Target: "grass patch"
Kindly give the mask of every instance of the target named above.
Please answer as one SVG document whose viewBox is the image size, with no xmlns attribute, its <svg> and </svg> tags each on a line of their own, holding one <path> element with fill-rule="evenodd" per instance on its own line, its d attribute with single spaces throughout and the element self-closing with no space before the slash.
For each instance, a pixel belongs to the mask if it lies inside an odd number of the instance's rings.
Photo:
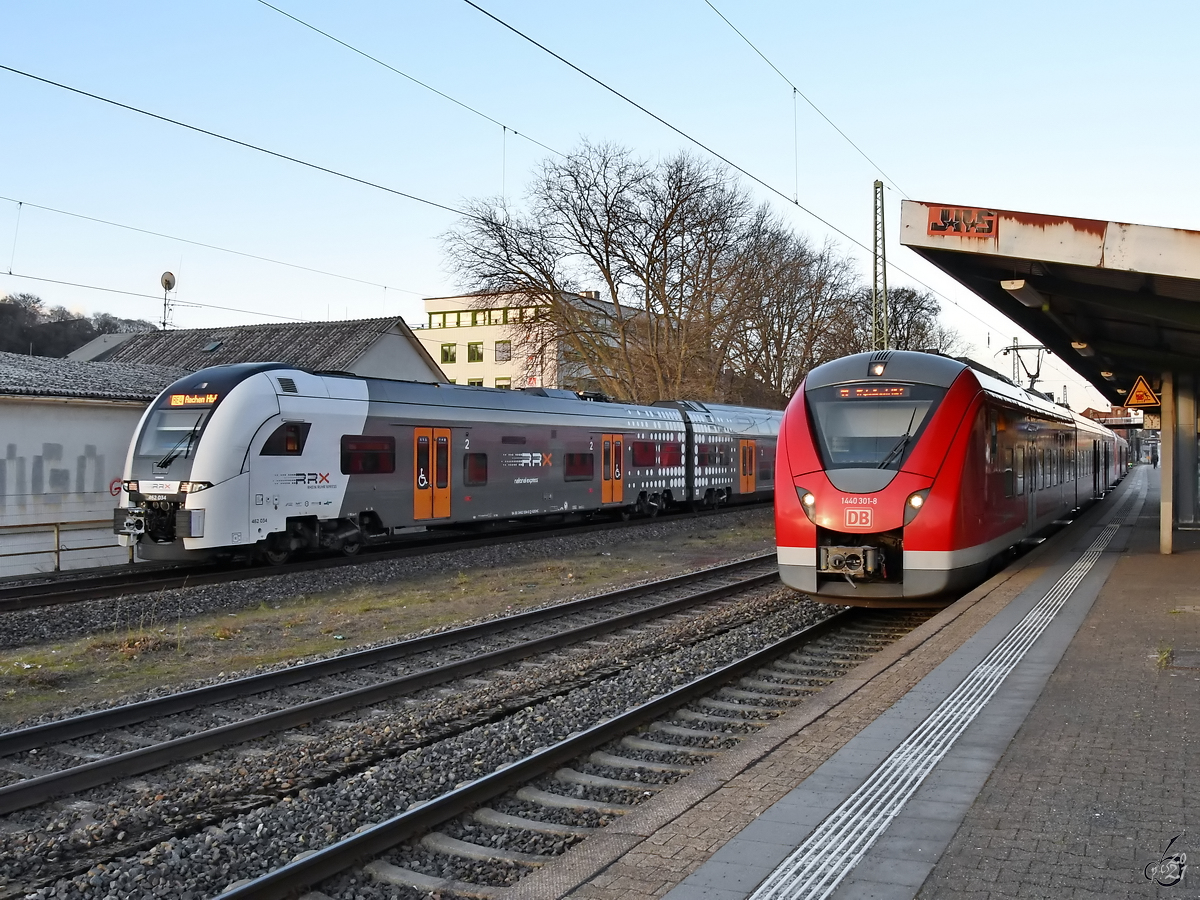
<svg viewBox="0 0 1200 900">
<path fill-rule="evenodd" d="M 553 560 L 515 561 L 508 565 L 366 585 L 265 603 L 236 612 L 213 613 L 187 620 L 155 621 L 148 615 L 137 627 L 65 642 L 0 651 L 0 727 L 11 727 L 32 717 L 120 698 L 156 688 L 252 671 L 257 668 L 347 650 L 432 629 L 449 627 L 470 619 L 503 614 L 565 598 L 590 594 L 773 548 L 773 529 L 768 510 L 744 514 L 734 526 L 702 525 L 681 540 L 648 540 L 635 534 L 623 542 Z"/>
</svg>

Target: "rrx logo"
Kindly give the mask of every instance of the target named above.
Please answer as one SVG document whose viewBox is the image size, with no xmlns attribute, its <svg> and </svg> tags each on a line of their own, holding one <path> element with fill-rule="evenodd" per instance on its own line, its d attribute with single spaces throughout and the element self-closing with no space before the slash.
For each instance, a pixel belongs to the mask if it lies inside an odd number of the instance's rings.
<svg viewBox="0 0 1200 900">
<path fill-rule="evenodd" d="M 298 485 L 303 484 L 329 484 L 329 473 L 322 473 L 310 472 L 308 473 L 292 473 L 282 478 L 287 479 L 285 483 Z"/>
</svg>

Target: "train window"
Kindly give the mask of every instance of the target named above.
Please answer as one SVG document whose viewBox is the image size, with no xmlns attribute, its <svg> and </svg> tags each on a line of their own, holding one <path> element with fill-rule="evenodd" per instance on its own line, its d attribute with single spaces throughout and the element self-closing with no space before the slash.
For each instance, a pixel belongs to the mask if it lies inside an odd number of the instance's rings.
<svg viewBox="0 0 1200 900">
<path fill-rule="evenodd" d="M 850 388 L 834 386 L 807 390 L 806 398 L 819 439 L 821 453 L 827 468 L 899 468 L 918 441 L 921 433 L 946 392 L 945 388 L 919 384 L 903 385 L 903 392 L 880 397 L 877 393 L 859 393 Z"/>
<path fill-rule="evenodd" d="M 441 364 L 452 364 L 456 362 L 456 353 L 457 345 L 453 343 L 446 343 L 441 345 Z"/>
<path fill-rule="evenodd" d="M 1004 496 L 1010 498 L 1014 496 L 1015 492 L 1014 453 L 1012 448 L 1005 448 L 1004 489 Z"/>
<path fill-rule="evenodd" d="M 566 453 L 564 459 L 564 481 L 594 481 L 594 453 Z"/>
<path fill-rule="evenodd" d="M 395 440 L 393 436 L 367 436 L 343 435 L 341 439 L 341 473 L 346 474 L 389 474 L 395 472 Z"/>
<path fill-rule="evenodd" d="M 707 466 L 719 464 L 719 452 L 716 447 L 706 444 L 696 444 L 696 462 L 697 466 Z"/>
<path fill-rule="evenodd" d="M 681 443 L 675 442 L 667 442 L 661 444 L 659 450 L 659 465 L 665 467 L 675 467 L 683 465 L 683 448 Z"/>
<path fill-rule="evenodd" d="M 774 454 L 774 448 L 764 447 L 760 445 L 758 451 L 757 484 L 770 484 L 773 480 Z"/>
<path fill-rule="evenodd" d="M 1015 450 L 1015 457 L 1014 470 L 1016 474 L 1016 494 L 1020 496 L 1025 494 L 1025 448 L 1019 445 Z"/>
<path fill-rule="evenodd" d="M 467 453 L 464 457 L 464 486 L 482 486 L 487 484 L 487 455 L 483 453 Z"/>
<path fill-rule="evenodd" d="M 302 455 L 307 436 L 311 427 L 311 423 L 283 423 L 268 437 L 260 452 L 261 456 L 297 456 Z"/>
<path fill-rule="evenodd" d="M 646 441 L 636 441 L 631 444 L 632 456 L 632 466 L 640 468 L 647 468 L 656 466 L 657 449 L 654 442 Z"/>
<path fill-rule="evenodd" d="M 449 455 L 449 439 L 445 436 L 437 436 L 435 444 L 435 484 L 437 488 L 442 489 L 448 487 Z"/>
<path fill-rule="evenodd" d="M 483 342 L 468 342 L 467 347 L 468 353 L 467 360 L 469 363 L 478 362 L 483 362 L 484 358 Z"/>
</svg>

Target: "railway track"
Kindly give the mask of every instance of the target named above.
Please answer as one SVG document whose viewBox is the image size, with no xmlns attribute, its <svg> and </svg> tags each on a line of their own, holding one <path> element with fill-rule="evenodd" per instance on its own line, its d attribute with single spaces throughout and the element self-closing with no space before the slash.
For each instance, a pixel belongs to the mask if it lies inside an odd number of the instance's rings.
<svg viewBox="0 0 1200 900">
<path fill-rule="evenodd" d="M 653 520 L 638 519 L 631 521 L 596 521 L 571 524 L 563 523 L 524 525 L 518 529 L 491 530 L 483 534 L 476 532 L 431 532 L 367 547 L 354 557 L 330 556 L 303 559 L 277 566 L 264 565 L 198 564 L 167 565 L 150 563 L 124 569 L 91 575 L 71 573 L 36 579 L 24 578 L 15 583 L 0 583 L 0 614 L 125 595 L 258 579 L 284 574 L 318 571 L 355 565 L 361 562 L 404 558 L 410 556 L 490 546 L 524 540 L 547 534 L 559 537 L 640 525 Z M 697 516 L 721 515 L 728 512 L 758 508 L 759 504 L 748 504 L 743 506 L 681 514 Z"/>
<path fill-rule="evenodd" d="M 9 782 L 0 788 L 0 814 L 4 814 L 201 756 L 207 753 L 435 687 L 686 610 L 776 579 L 773 554 L 745 561 L 410 640 L 0 734 L 0 777 Z M 430 656 L 449 652 L 450 661 L 437 661 Z"/>
<path fill-rule="evenodd" d="M 492 897 L 526 873 L 540 867 L 608 821 L 621 816 L 747 737 L 913 628 L 933 613 L 903 613 L 846 611 L 759 650 L 489 774 L 269 872 L 229 887 L 220 900 L 263 900 L 293 896 L 316 886 L 312 897 L 341 894 L 343 888 L 373 884 L 480 898 Z"/>
<path fill-rule="evenodd" d="M 207 815 L 183 816 L 137 835 L 104 836 L 122 825 L 111 813 L 139 802 L 84 794 L 65 803 L 14 814 L 29 834 L 18 841 L 0 836 L 0 896 L 56 897 L 55 879 L 69 877 L 90 897 L 89 879 L 111 885 L 93 895 L 142 896 L 135 882 L 163 865 L 199 866 L 207 856 L 220 857 L 220 875 L 197 875 L 194 897 L 211 896 L 243 874 L 258 874 L 265 866 L 230 862 L 223 857 L 245 851 L 282 863 L 356 829 L 388 844 L 366 853 L 360 844 L 320 851 L 321 867 L 344 851 L 359 860 L 376 853 L 385 855 L 352 878 L 409 884 L 415 898 L 435 882 L 476 880 L 483 895 L 506 879 L 537 865 L 528 853 L 558 853 L 737 741 L 909 629 L 920 618 L 861 612 L 804 632 L 805 627 L 830 610 L 801 611 L 789 591 L 726 586 L 743 594 L 708 602 L 708 614 L 661 611 L 653 619 L 647 599 L 615 636 L 588 639 L 598 658 L 586 669 L 566 650 L 488 670 L 487 682 L 527 679 L 516 692 L 443 721 L 424 709 L 440 691 L 427 689 L 411 701 L 421 704 L 420 724 L 382 754 L 346 744 L 346 763 L 310 780 L 253 796 L 244 790 L 234 806 L 214 802 Z M 338 877 L 322 869 L 297 873 L 287 865 L 271 878 L 315 881 Z M 365 713 L 377 729 L 385 721 L 400 730 L 400 717 L 377 704 Z M 165 804 L 181 802 L 166 784 L 141 785 Z M 281 896 L 287 891 L 275 881 L 254 886 L 246 896 Z M 96 806 L 91 823 L 52 810 Z M 255 845 L 294 829 L 285 849 Z M 456 682 L 455 691 L 466 691 L 478 677 Z M 745 652 L 770 643 L 766 656 Z M 633 722 L 642 722 L 642 734 L 628 734 Z M 460 657 L 471 657 L 469 645 L 459 643 Z M 656 633 L 673 629 L 674 636 L 656 641 Z M 484 850 L 460 845 L 483 841 Z M 768 656 L 778 661 L 759 672 Z M 66 830 L 70 841 L 50 836 Z M 595 621 L 583 627 L 609 628 Z"/>
</svg>

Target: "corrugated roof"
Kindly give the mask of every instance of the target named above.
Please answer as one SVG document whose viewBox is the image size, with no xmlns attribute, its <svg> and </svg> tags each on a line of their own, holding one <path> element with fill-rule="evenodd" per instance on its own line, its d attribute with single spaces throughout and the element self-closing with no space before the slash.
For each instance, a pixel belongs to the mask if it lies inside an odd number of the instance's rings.
<svg viewBox="0 0 1200 900">
<path fill-rule="evenodd" d="M 408 329 L 400 317 L 324 322 L 271 324 L 200 329 L 186 329 L 140 333 L 104 355 L 106 361 L 139 364 L 150 363 L 181 367 L 193 371 L 209 366 L 231 363 L 275 361 L 311 370 L 349 370 L 356 360 L 383 334 L 400 327 L 402 331 Z"/>
<path fill-rule="evenodd" d="M 141 365 L 83 361 L 0 352 L 0 395 L 95 398 L 146 401 L 152 400 L 166 385 L 191 371 L 183 368 L 158 365 Z"/>
</svg>

